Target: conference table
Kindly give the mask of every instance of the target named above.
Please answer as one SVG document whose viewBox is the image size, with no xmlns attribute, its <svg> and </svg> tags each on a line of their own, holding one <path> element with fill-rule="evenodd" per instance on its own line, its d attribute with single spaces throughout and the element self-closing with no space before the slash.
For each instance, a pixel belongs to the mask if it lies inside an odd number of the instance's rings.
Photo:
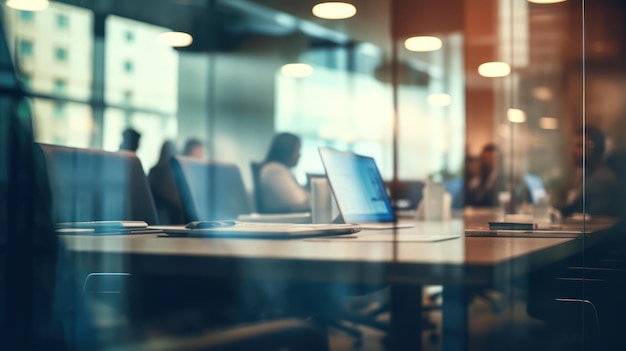
<svg viewBox="0 0 626 351">
<path fill-rule="evenodd" d="M 469 291 L 479 288 L 495 288 L 507 286 L 511 280 L 565 259 L 581 251 L 593 241 L 592 236 L 568 237 L 464 237 L 465 222 L 462 218 L 436 222 L 418 222 L 414 228 L 363 231 L 351 236 L 287 240 L 271 240 L 163 237 L 159 235 L 93 236 L 66 235 L 61 236 L 77 265 L 92 272 L 128 272 L 132 274 L 190 276 L 213 278 L 268 279 L 321 283 L 390 284 L 391 341 L 394 350 L 422 350 L 421 332 L 422 288 L 429 285 L 443 285 L 442 324 L 442 346 L 444 350 L 462 350 L 467 348 Z"/>
</svg>

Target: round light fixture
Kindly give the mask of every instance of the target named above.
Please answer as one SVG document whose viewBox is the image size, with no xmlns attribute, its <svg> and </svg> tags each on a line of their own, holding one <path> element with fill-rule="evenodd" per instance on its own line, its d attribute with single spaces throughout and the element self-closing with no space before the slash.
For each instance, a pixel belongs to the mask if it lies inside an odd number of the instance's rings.
<svg viewBox="0 0 626 351">
<path fill-rule="evenodd" d="M 481 64 L 478 68 L 478 72 L 481 76 L 493 78 L 491 77 L 503 77 L 509 75 L 511 70 L 509 65 L 504 62 L 488 62 Z"/>
<path fill-rule="evenodd" d="M 522 110 L 521 109 L 509 108 L 507 112 L 507 117 L 510 122 L 515 123 L 522 123 L 526 122 L 526 113 Z"/>
<path fill-rule="evenodd" d="M 559 125 L 559 122 L 557 118 L 553 117 L 541 117 L 539 120 L 539 124 L 540 128 L 548 130 L 554 130 L 558 129 Z"/>
<path fill-rule="evenodd" d="M 449 94 L 441 93 L 432 93 L 434 94 L 430 94 L 427 98 L 427 103 L 431 106 L 439 107 L 448 106 L 451 104 L 452 100 L 451 96 Z"/>
<path fill-rule="evenodd" d="M 184 32 L 165 32 L 158 35 L 158 41 L 162 44 L 173 47 L 185 47 L 191 45 L 193 41 L 193 37 L 189 34 Z"/>
<path fill-rule="evenodd" d="M 529 2 L 539 4 L 547 4 L 558 3 L 566 1 L 567 0 L 528 0 Z"/>
<path fill-rule="evenodd" d="M 343 2 L 325 2 L 314 5 L 312 9 L 312 13 L 317 17 L 324 19 L 344 19 L 352 17 L 356 14 L 357 10 L 355 6 L 349 3 Z"/>
<path fill-rule="evenodd" d="M 290 64 L 287 64 L 281 67 L 281 73 L 287 77 L 298 78 L 302 78 L 310 76 L 313 72 L 313 68 L 310 65 L 302 63 L 294 63 Z"/>
<path fill-rule="evenodd" d="M 47 9 L 49 5 L 49 0 L 7 0 L 5 4 L 7 7 L 18 10 L 27 11 L 41 11 Z"/>
<path fill-rule="evenodd" d="M 442 46 L 442 42 L 439 38 L 432 36 L 415 36 L 417 37 L 412 37 L 405 40 L 404 44 L 406 49 L 411 51 L 420 52 L 425 52 L 439 50 Z"/>
<path fill-rule="evenodd" d="M 533 95 L 536 99 L 540 100 L 545 101 L 551 100 L 553 96 L 552 90 L 549 88 L 545 86 L 538 86 L 533 89 Z"/>
</svg>

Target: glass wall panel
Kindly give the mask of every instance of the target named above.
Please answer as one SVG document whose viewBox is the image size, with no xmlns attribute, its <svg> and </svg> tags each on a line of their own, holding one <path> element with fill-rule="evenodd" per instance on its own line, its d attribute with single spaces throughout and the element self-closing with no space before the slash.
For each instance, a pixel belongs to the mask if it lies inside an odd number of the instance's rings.
<svg viewBox="0 0 626 351">
<path fill-rule="evenodd" d="M 516 350 L 624 349 L 620 329 L 625 321 L 622 219 L 626 210 L 625 114 L 626 6 L 617 0 L 421 0 L 355 0 L 344 3 L 354 13 L 344 18 L 319 13 L 318 1 L 249 0 L 11 1 L 1 5 L 9 52 L 0 47 L 0 83 L 7 83 L 12 65 L 23 89 L 1 85 L 2 100 L 20 100 L 16 107 L 2 104 L 3 112 L 29 131 L 31 110 L 34 141 L 43 144 L 42 170 L 3 151 L 1 159 L 11 167 L 0 170 L 0 197 L 25 218 L 31 216 L 10 184 L 26 187 L 45 210 L 45 215 L 32 215 L 33 229 L 9 226 L 13 241 L 0 236 L 0 257 L 14 257 L 11 245 L 25 243 L 33 232 L 48 234 L 50 247 L 61 250 L 58 266 L 47 266 L 57 282 L 48 288 L 63 332 L 59 337 L 80 349 L 153 341 L 158 338 L 217 340 L 216 331 L 297 316 L 315 332 L 329 330 L 330 350 L 345 350 L 354 344 L 368 350 L 441 349 Z M 412 228 L 369 229 L 370 222 L 354 224 L 351 235 L 329 238 L 292 238 L 293 224 L 328 224 L 351 220 L 346 208 L 366 208 L 369 215 Z M 371 157 L 375 163 L 346 178 L 341 189 L 326 187 L 319 146 Z M 32 141 L 1 128 L 13 150 Z M 289 149 L 273 153 L 270 147 L 280 132 L 296 135 L 283 140 Z M 333 202 L 332 193 L 355 191 L 348 206 Z M 16 182 L 25 174 L 50 175 L 35 185 Z M 210 237 L 239 227 L 252 228 L 235 238 Z M 0 331 L 12 307 L 7 298 L 0 305 Z M 14 275 L 0 275 L 0 290 L 13 289 Z M 188 231 L 188 222 L 199 222 L 211 230 Z M 0 272 L 10 272 L 12 262 L 0 261 Z M 17 9 L 25 3 L 42 5 L 45 9 Z M 129 221 L 140 229 L 120 228 L 118 221 Z M 135 149 L 124 135 L 138 138 Z M 195 144 L 202 152 L 187 152 Z M 243 220 L 273 223 L 234 223 Z M 373 213 L 382 208 L 391 214 Z"/>
</svg>

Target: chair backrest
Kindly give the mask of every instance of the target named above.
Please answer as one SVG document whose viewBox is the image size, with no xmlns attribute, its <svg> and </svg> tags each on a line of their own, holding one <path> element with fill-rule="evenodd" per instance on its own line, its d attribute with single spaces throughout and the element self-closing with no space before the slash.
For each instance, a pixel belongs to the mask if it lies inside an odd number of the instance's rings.
<svg viewBox="0 0 626 351">
<path fill-rule="evenodd" d="M 392 201 L 394 202 L 394 208 L 399 209 L 417 209 L 417 208 L 423 197 L 423 192 L 425 184 L 421 181 L 401 181 L 393 182 L 389 181 L 384 183 L 388 189 L 389 189 Z"/>
<path fill-rule="evenodd" d="M 152 196 L 140 161 L 135 154 L 128 152 L 108 152 L 100 150 L 74 148 L 42 144 L 38 144 L 46 163 L 51 184 L 57 222 L 104 220 L 140 220 L 152 225 L 158 223 L 156 211 Z"/>
<path fill-rule="evenodd" d="M 256 212 L 261 213 L 268 213 L 264 208 L 262 198 L 260 183 L 260 173 L 263 163 L 259 162 L 251 161 L 250 166 L 254 188 L 254 195 L 256 210 Z"/>
<path fill-rule="evenodd" d="M 251 208 L 241 174 L 237 166 L 233 164 L 211 162 L 183 156 L 176 156 L 171 159 L 175 178 L 179 193 L 184 215 L 186 221 L 229 219 L 236 219 L 238 215 L 251 213 Z"/>
</svg>

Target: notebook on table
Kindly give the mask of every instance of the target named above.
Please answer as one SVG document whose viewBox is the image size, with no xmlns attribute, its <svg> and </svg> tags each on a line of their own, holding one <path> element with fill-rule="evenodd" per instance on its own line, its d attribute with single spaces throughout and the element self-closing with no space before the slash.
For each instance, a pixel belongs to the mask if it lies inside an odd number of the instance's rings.
<svg viewBox="0 0 626 351">
<path fill-rule="evenodd" d="M 201 221 L 199 222 L 193 222 L 187 225 L 157 226 L 151 226 L 150 228 L 161 230 L 168 236 L 177 237 L 204 237 L 227 238 L 270 239 L 289 239 L 336 236 L 352 234 L 361 231 L 357 225 L 349 224 L 305 224 L 283 223 L 255 223 L 235 221 Z"/>
<path fill-rule="evenodd" d="M 579 229 L 557 225 L 537 226 L 532 223 L 528 223 L 532 228 L 524 228 L 520 226 L 519 228 L 511 227 L 500 227 L 502 228 L 491 226 L 487 227 L 465 228 L 465 236 L 470 237 L 524 237 L 547 238 L 566 238 L 571 237 L 573 238 L 582 236 L 584 234 L 590 234 L 590 232 Z"/>
<path fill-rule="evenodd" d="M 335 199 L 344 222 L 358 224 L 361 229 L 377 229 L 406 228 L 413 227 L 414 223 L 398 223 L 392 205 L 376 163 L 373 158 L 348 152 L 344 152 L 329 148 L 318 148 Z"/>
</svg>

